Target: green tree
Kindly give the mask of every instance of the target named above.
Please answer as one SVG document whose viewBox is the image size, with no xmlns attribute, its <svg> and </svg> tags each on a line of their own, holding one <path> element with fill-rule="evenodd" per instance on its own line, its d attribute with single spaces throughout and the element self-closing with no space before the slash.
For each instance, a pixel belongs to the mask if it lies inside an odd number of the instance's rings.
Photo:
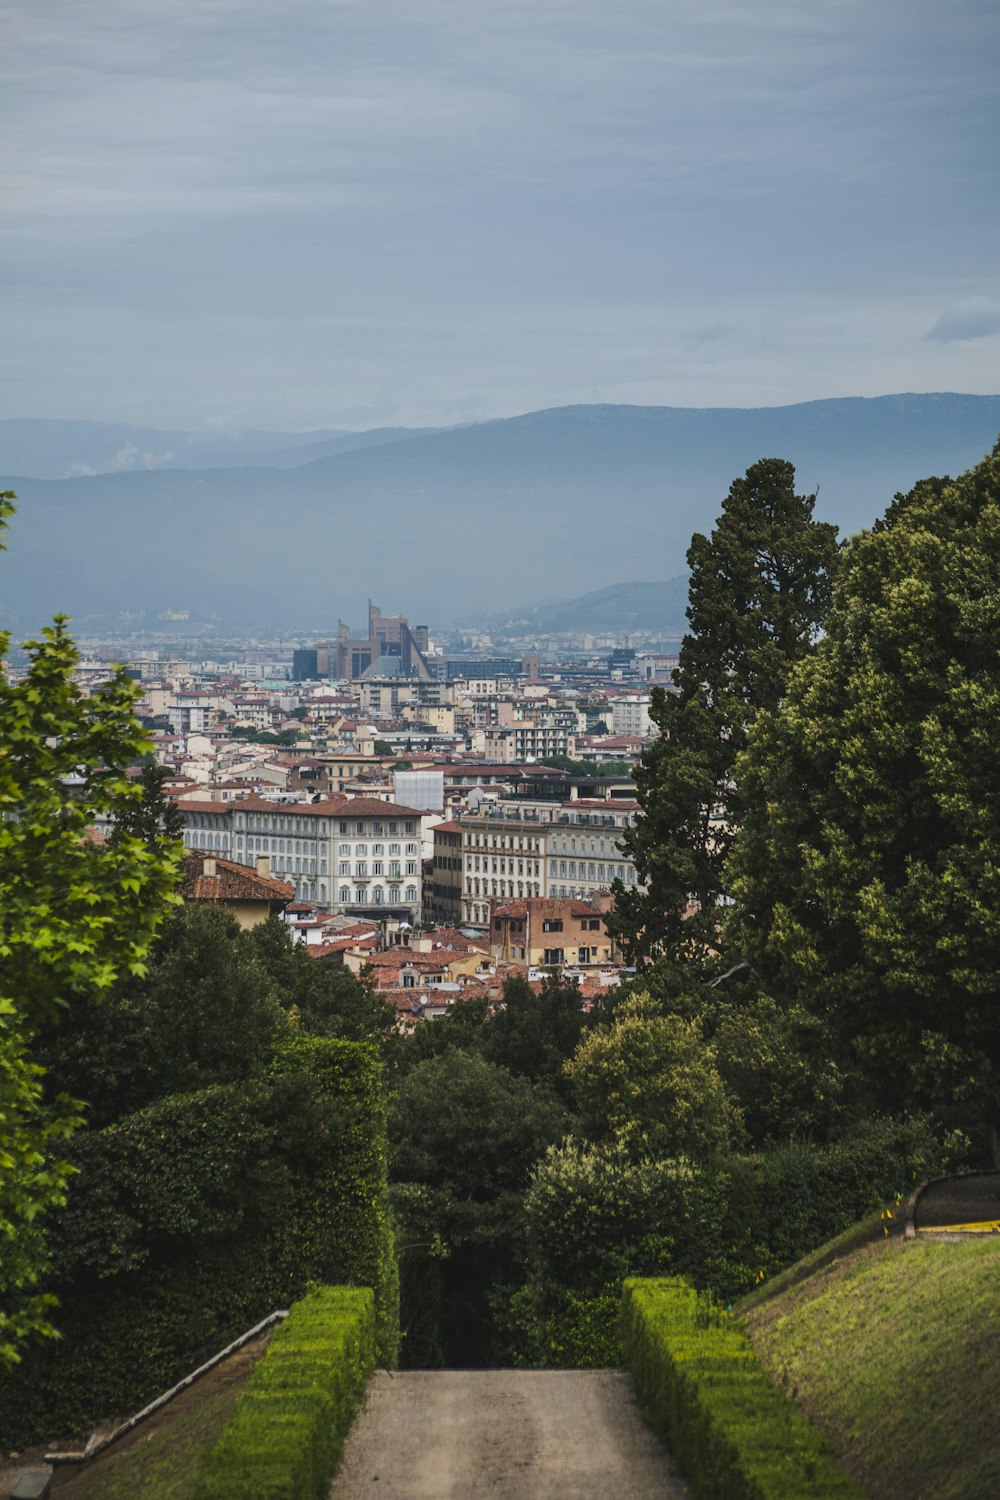
<svg viewBox="0 0 1000 1500">
<path fill-rule="evenodd" d="M 410 1364 L 478 1364 L 496 1362 L 500 1350 L 499 1313 L 518 1279 L 523 1237 L 523 1195 L 533 1163 L 568 1130 L 568 1117 L 563 1107 L 546 1092 L 477 1056 L 454 1050 L 422 1062 L 401 1082 L 390 1116 L 391 1170 L 401 1269 L 402 1317 L 409 1341 L 403 1347 Z"/>
<path fill-rule="evenodd" d="M 39 1039 L 38 1056 L 47 1069 L 47 1085 L 86 1100 L 88 1126 L 97 1129 L 170 1096 L 260 1076 L 280 1037 L 290 1032 L 274 979 L 259 958 L 250 934 L 241 931 L 233 916 L 206 903 L 193 903 L 182 908 L 164 927 L 149 956 L 146 976 L 121 978 L 105 999 L 84 1001 L 60 1024 L 47 1029 Z"/>
<path fill-rule="evenodd" d="M 288 929 L 278 918 L 273 917 L 245 934 L 250 953 L 269 978 L 279 1002 L 303 1034 L 355 1040 L 375 1040 L 385 1048 L 395 1031 L 397 1018 L 394 1008 L 381 997 L 377 991 L 346 968 L 311 955 L 303 944 L 293 942 Z"/>
<path fill-rule="evenodd" d="M 171 850 L 172 841 L 182 841 L 185 824 L 183 816 L 177 804 L 166 796 L 164 789 L 168 774 L 167 768 L 147 759 L 142 767 L 138 784 L 141 791 L 141 800 L 125 799 L 116 811 L 115 822 L 111 834 L 111 843 L 118 843 L 129 837 L 140 839 L 150 847 L 163 849 L 179 855 L 184 851 L 177 848 Z"/>
<path fill-rule="evenodd" d="M 713 1050 L 705 1042 L 699 1022 L 665 1014 L 647 993 L 632 994 L 616 1012 L 609 1028 L 593 1030 L 584 1038 L 566 1069 L 572 1081 L 579 1110 L 581 1132 L 597 1144 L 613 1144 L 652 1157 L 706 1157 L 726 1148 L 739 1124 L 739 1115 L 719 1075 Z"/>
<path fill-rule="evenodd" d="M 58 1159 L 59 1145 L 80 1125 L 79 1107 L 67 1097 L 46 1098 L 41 1070 L 31 1052 L 40 1028 L 89 997 L 107 993 L 121 974 L 142 974 L 145 956 L 174 895 L 179 865 L 173 848 L 153 848 L 132 835 L 107 845 L 90 837 L 94 821 L 138 802 L 142 791 L 128 780 L 125 768 L 149 748 L 133 715 L 138 689 L 122 671 L 115 672 L 88 697 L 73 682 L 78 656 L 61 616 L 27 646 L 28 671 L 16 682 L 3 667 L 10 635 L 0 635 L 0 1242 L 0 1358 L 11 1360 L 30 1333 L 51 1333 L 48 1299 L 34 1291 L 46 1263 L 44 1212 L 64 1201 L 68 1167 Z M 11 514 L 13 494 L 0 496 L 0 532 Z"/>
<path fill-rule="evenodd" d="M 641 885 L 631 889 L 615 882 L 616 909 L 607 922 L 634 961 L 662 952 L 681 958 L 700 955 L 715 942 L 718 902 L 725 890 L 723 870 L 733 831 L 741 818 L 743 796 L 732 772 L 754 714 L 779 702 L 790 665 L 807 653 L 826 614 L 836 553 L 836 527 L 813 520 L 814 497 L 795 494 L 793 465 L 778 459 L 764 459 L 733 483 L 710 539 L 696 533 L 690 548 L 689 634 L 685 636 L 674 673 L 675 694 L 654 688 L 651 716 L 661 733 L 644 751 L 635 777 L 642 813 L 621 843 L 635 861 Z"/>
<path fill-rule="evenodd" d="M 897 499 L 874 529 L 851 540 L 843 557 L 824 639 L 792 674 L 783 703 L 759 716 L 737 771 L 744 803 L 742 826 L 732 855 L 733 931 L 771 992 L 787 1001 L 802 1001 L 830 1022 L 849 1057 L 864 1066 L 882 1095 L 957 1109 L 997 1127 L 1000 1122 L 1000 1001 L 996 966 L 1000 949 L 1000 764 L 996 744 L 1000 699 L 1000 443 L 990 457 L 956 480 L 928 479 Z"/>
</svg>

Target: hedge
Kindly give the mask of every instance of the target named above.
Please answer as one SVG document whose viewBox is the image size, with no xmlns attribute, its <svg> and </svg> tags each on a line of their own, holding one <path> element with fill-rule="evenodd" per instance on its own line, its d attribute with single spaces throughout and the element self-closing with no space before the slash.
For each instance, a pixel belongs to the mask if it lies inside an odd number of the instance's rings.
<svg viewBox="0 0 1000 1500">
<path fill-rule="evenodd" d="M 0 1441 L 8 1449 L 87 1430 L 102 1418 L 136 1410 L 267 1314 L 292 1304 L 312 1283 L 348 1283 L 374 1289 L 377 1358 L 392 1366 L 398 1353 L 398 1282 L 388 1207 L 382 1073 L 377 1051 L 367 1044 L 306 1037 L 285 1045 L 265 1077 L 167 1098 L 108 1127 L 79 1134 L 71 1150 L 80 1174 L 72 1180 L 68 1202 L 51 1227 L 53 1273 L 45 1288 L 60 1298 L 53 1318 L 62 1338 L 28 1350 L 20 1365 L 0 1374 Z"/>
<path fill-rule="evenodd" d="M 294 1306 L 253 1372 L 231 1418 L 206 1463 L 195 1493 L 195 1500 L 243 1500 L 251 1494 L 258 1500 L 322 1500 L 375 1361 L 375 1311 L 373 1294 L 367 1289 L 323 1286 Z"/>
<path fill-rule="evenodd" d="M 837 1467 L 827 1441 L 763 1372 L 740 1325 L 681 1278 L 627 1279 L 623 1290 L 622 1325 L 625 1360 L 652 1425 L 661 1432 L 700 1500 L 864 1500 L 859 1487 Z"/>
</svg>

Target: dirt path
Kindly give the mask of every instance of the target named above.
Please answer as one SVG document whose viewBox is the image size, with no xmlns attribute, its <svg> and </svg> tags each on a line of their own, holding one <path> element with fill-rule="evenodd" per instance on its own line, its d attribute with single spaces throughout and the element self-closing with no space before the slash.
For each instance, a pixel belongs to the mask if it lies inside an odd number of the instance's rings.
<svg viewBox="0 0 1000 1500">
<path fill-rule="evenodd" d="M 368 1402 L 348 1438 L 342 1463 L 331 1489 L 331 1500 L 352 1500 L 377 1496 L 381 1500 L 457 1500 L 461 1497 L 489 1495 L 498 1500 L 654 1500 L 680 1500 L 688 1493 L 664 1449 L 642 1423 L 629 1376 L 616 1371 L 462 1371 L 376 1373 L 369 1390 Z"/>
</svg>

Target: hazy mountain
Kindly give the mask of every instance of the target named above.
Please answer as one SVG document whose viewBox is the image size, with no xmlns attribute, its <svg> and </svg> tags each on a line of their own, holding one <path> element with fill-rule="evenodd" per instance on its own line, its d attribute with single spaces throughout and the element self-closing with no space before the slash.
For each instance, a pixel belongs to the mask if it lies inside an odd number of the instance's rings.
<svg viewBox="0 0 1000 1500">
<path fill-rule="evenodd" d="M 571 599 L 498 615 L 488 622 L 496 634 L 582 632 L 626 634 L 630 632 L 662 632 L 665 637 L 679 637 L 687 628 L 686 613 L 688 589 L 688 575 L 682 574 L 665 581 L 617 584 Z"/>
<path fill-rule="evenodd" d="M 282 468 L 345 452 L 416 436 L 436 429 L 416 428 L 379 428 L 364 432 L 325 430 L 300 433 L 273 431 L 218 432 L 167 430 L 123 424 L 72 421 L 11 419 L 0 421 L 0 472 L 36 478 L 60 479 L 100 474 L 183 468 L 201 469 L 250 465 Z"/>
<path fill-rule="evenodd" d="M 183 609 L 233 625 L 294 625 L 329 631 L 338 617 L 363 618 L 367 597 L 433 624 L 598 591 L 641 570 L 668 578 L 683 572 L 691 533 L 710 528 L 732 479 L 761 457 L 784 456 L 796 465 L 801 490 L 819 489 L 818 514 L 850 531 L 873 522 L 894 495 L 924 475 L 958 472 L 978 461 L 1000 433 L 1000 398 L 947 394 L 852 398 L 752 410 L 576 406 L 437 432 L 338 454 L 292 468 L 161 469 L 55 481 L 11 478 L 0 483 L 19 492 L 19 506 L 0 571 L 5 618 L 20 631 L 61 608 L 79 618 L 145 610 L 152 625 L 160 611 Z"/>
</svg>

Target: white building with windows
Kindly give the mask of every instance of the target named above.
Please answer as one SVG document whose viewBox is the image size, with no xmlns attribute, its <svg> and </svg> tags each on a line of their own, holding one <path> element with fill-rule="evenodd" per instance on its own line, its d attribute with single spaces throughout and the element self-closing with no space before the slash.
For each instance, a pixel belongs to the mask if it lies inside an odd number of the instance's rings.
<svg viewBox="0 0 1000 1500">
<path fill-rule="evenodd" d="M 547 803 L 503 799 L 488 811 L 462 819 L 462 924 L 482 928 L 490 922 L 490 900 L 548 897 L 589 897 L 600 891 L 607 891 L 616 878 L 629 888 L 638 883 L 634 864 L 618 846 L 624 830 L 633 822 L 639 805 L 614 799 Z"/>
<path fill-rule="evenodd" d="M 369 797 L 339 796 L 315 803 L 276 803 L 255 796 L 231 803 L 185 801 L 178 804 L 185 820 L 184 841 L 186 848 L 218 853 L 223 857 L 251 866 L 267 855 L 272 875 L 294 884 L 297 898 L 315 902 L 326 910 L 365 917 L 392 916 L 418 924 L 421 914 L 420 810 Z"/>
</svg>

